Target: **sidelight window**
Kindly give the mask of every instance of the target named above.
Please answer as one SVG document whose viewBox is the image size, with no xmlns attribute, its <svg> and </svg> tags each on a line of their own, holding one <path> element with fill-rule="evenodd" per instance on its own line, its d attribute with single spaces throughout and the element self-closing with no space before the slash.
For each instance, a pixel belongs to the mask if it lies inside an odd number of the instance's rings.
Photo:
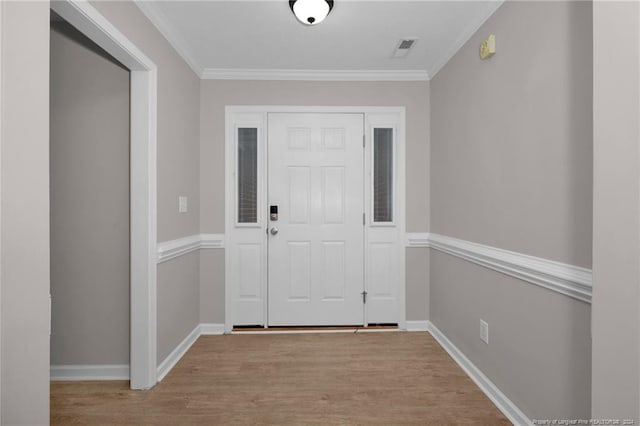
<svg viewBox="0 0 640 426">
<path fill-rule="evenodd" d="M 257 150 L 258 132 L 258 128 L 238 128 L 237 138 L 237 183 L 238 223 L 257 223 L 257 202 L 258 182 L 257 178 L 258 174 L 257 165 L 258 154 Z"/>
<path fill-rule="evenodd" d="M 394 150 L 393 141 L 394 133 L 392 128 L 374 128 L 373 141 L 373 222 L 393 222 L 393 211 L 394 187 L 393 183 L 394 167 Z"/>
</svg>

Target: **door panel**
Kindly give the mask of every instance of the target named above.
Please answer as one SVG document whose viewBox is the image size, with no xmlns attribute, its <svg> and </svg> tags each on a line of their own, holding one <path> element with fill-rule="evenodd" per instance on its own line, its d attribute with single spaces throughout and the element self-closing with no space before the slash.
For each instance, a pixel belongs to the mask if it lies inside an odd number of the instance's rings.
<svg viewBox="0 0 640 426">
<path fill-rule="evenodd" d="M 268 125 L 269 164 L 268 179 L 268 191 L 269 205 L 278 205 L 278 220 L 269 222 L 270 229 L 278 228 L 277 234 L 269 236 L 268 269 L 268 325 L 363 325 L 364 317 L 362 294 L 364 287 L 364 239 L 363 214 L 364 210 L 363 177 L 363 116 L 359 114 L 269 114 Z"/>
<path fill-rule="evenodd" d="M 238 265 L 237 277 L 238 275 L 238 298 L 248 300 L 256 300 L 260 298 L 260 289 L 259 285 L 260 281 L 260 261 L 261 247 L 257 244 L 238 244 L 237 251 Z"/>
<path fill-rule="evenodd" d="M 288 167 L 289 205 L 289 224 L 309 224 L 309 216 L 311 191 L 310 184 L 311 172 L 310 167 Z"/>
</svg>

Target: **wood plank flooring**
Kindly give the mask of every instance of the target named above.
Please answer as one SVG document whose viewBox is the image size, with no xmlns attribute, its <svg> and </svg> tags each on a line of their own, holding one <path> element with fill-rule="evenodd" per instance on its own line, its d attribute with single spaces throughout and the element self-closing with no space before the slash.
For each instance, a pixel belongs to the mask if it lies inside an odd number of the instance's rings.
<svg viewBox="0 0 640 426">
<path fill-rule="evenodd" d="M 150 391 L 130 391 L 127 382 L 55 382 L 51 384 L 51 425 L 376 425 L 453 425 L 457 424 L 508 425 L 508 421 L 428 333 L 391 333 L 239 335 L 202 336 L 162 382 Z"/>
</svg>

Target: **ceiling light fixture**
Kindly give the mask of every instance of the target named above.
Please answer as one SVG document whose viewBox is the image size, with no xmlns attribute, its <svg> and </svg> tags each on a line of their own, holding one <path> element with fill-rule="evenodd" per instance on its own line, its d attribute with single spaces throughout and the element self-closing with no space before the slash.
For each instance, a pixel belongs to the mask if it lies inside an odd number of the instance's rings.
<svg viewBox="0 0 640 426">
<path fill-rule="evenodd" d="M 298 20 L 305 25 L 315 25 L 323 21 L 332 9 L 334 1 L 332 0 L 290 0 L 289 4 L 292 11 Z"/>
</svg>

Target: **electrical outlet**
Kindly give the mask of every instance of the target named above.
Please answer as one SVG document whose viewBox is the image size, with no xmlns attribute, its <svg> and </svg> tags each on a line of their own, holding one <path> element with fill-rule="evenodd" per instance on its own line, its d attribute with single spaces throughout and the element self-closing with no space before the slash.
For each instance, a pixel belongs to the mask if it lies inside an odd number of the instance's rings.
<svg viewBox="0 0 640 426">
<path fill-rule="evenodd" d="M 489 328 L 488 323 L 481 319 L 480 320 L 480 338 L 484 343 L 489 344 Z"/>
<path fill-rule="evenodd" d="M 187 213 L 188 209 L 188 200 L 186 196 L 179 196 L 179 213 Z"/>
</svg>

